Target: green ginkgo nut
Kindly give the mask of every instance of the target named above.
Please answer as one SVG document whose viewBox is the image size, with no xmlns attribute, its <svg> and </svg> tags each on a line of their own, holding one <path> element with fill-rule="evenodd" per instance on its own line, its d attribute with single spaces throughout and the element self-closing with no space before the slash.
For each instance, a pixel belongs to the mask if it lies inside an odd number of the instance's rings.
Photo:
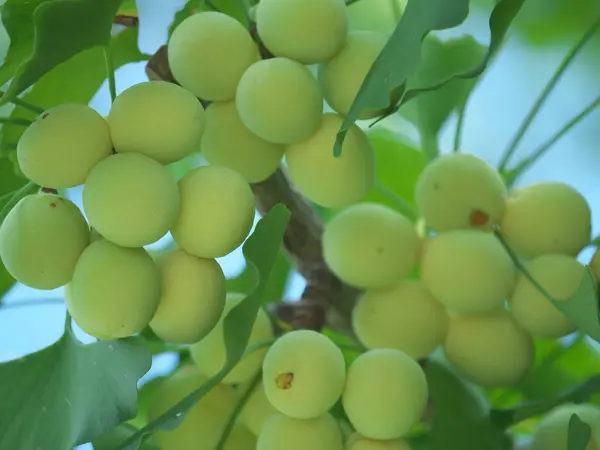
<svg viewBox="0 0 600 450">
<path fill-rule="evenodd" d="M 318 417 L 310 419 L 302 419 L 292 418 L 278 412 L 270 417 L 264 425 L 258 438 L 256 450 L 304 450 L 308 449 L 315 450 L 343 450 L 343 443 L 341 430 L 337 421 L 329 412 Z"/>
<path fill-rule="evenodd" d="M 589 442 L 584 450 L 596 450 L 600 449 L 600 407 L 587 403 L 578 404 L 568 403 L 556 407 L 541 418 L 533 432 L 529 450 L 568 450 L 569 422 L 575 413 L 579 419 L 590 426 L 592 434 Z"/>
<path fill-rule="evenodd" d="M 265 422 L 274 414 L 278 412 L 268 399 L 266 395 L 262 379 L 254 388 L 240 414 L 240 422 L 257 436 L 258 436 Z M 249 386 L 244 386 L 244 393 L 247 388 Z"/>
</svg>

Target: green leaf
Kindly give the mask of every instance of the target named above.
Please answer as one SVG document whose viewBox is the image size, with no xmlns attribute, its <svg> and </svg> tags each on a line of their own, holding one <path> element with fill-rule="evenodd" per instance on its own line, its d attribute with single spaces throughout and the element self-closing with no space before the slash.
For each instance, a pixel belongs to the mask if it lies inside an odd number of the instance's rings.
<svg viewBox="0 0 600 450">
<path fill-rule="evenodd" d="M 244 25 L 245 27 L 249 27 L 249 19 L 244 0 L 212 0 L 211 4 L 215 6 L 219 11 L 230 16 L 234 18 Z"/>
<path fill-rule="evenodd" d="M 137 429 L 141 428 L 147 425 L 149 421 L 149 412 L 154 396 L 162 382 L 168 378 L 167 376 L 159 376 L 146 383 L 138 390 L 137 414 L 135 418 L 131 419 L 128 423 Z M 119 443 L 131 436 L 129 435 L 120 440 Z M 117 447 L 115 444 L 111 450 Z"/>
<path fill-rule="evenodd" d="M 568 450 L 586 450 L 587 447 L 592 435 L 591 428 L 588 424 L 582 421 L 577 414 L 573 414 L 570 419 L 568 430 Z"/>
<path fill-rule="evenodd" d="M 177 26 L 184 20 L 188 17 L 195 13 L 203 11 L 208 10 L 206 6 L 206 0 L 187 0 L 183 7 L 175 14 L 173 21 L 169 27 L 168 32 L 168 36 L 170 37 Z"/>
<path fill-rule="evenodd" d="M 135 427 L 127 423 L 122 423 L 115 428 L 103 434 L 92 441 L 94 450 L 113 450 L 118 444 L 139 430 Z M 140 450 L 160 450 L 157 444 L 150 439 L 146 441 L 140 446 Z"/>
<path fill-rule="evenodd" d="M 71 330 L 67 329 L 58 341 L 45 349 L 8 363 L 0 364 L 0 438 L 0 449 L 38 450 L 44 448 L 56 450 L 70 450 L 76 445 L 88 442 L 104 432 L 110 430 L 125 420 L 135 416 L 137 392 L 136 383 L 151 367 L 151 356 L 147 349 L 135 338 L 107 341 L 84 345 L 77 341 Z"/>
<path fill-rule="evenodd" d="M 138 16 L 137 1 L 135 0 L 122 0 L 122 2 L 117 12 L 117 14 L 119 14 L 137 17 Z"/>
<path fill-rule="evenodd" d="M 30 34 L 26 34 L 25 42 L 20 41 L 18 68 L 5 94 L 0 100 L 0 106 L 21 93 L 54 67 L 81 52 L 97 46 L 105 46 L 110 43 L 113 20 L 122 0 L 73 0 L 47 1 L 40 3 L 36 0 L 33 4 L 39 4 L 34 10 L 30 8 L 28 12 L 33 13 L 31 18 L 22 13 L 16 17 L 16 24 L 14 13 L 18 13 L 25 9 L 21 0 L 8 0 L 2 8 L 2 18 L 11 38 L 11 49 L 13 46 L 15 37 L 9 32 L 20 25 L 33 32 L 33 40 Z M 6 61 L 0 69 L 0 83 L 6 75 L 12 75 L 10 68 L 5 70 Z"/>
<path fill-rule="evenodd" d="M 275 263 L 280 248 L 290 215 L 289 210 L 282 204 L 278 204 L 262 217 L 251 236 L 247 239 L 243 246 L 243 251 L 247 265 L 251 271 L 255 287 L 252 292 L 228 313 L 224 320 L 224 339 L 226 347 L 226 361 L 220 372 L 187 397 L 119 445 L 117 450 L 134 450 L 138 448 L 141 436 L 160 429 L 168 430 L 176 428 L 191 408 L 205 395 L 213 388 L 220 383 L 231 370 L 244 356 L 256 316 L 261 306 L 268 279 Z"/>
</svg>

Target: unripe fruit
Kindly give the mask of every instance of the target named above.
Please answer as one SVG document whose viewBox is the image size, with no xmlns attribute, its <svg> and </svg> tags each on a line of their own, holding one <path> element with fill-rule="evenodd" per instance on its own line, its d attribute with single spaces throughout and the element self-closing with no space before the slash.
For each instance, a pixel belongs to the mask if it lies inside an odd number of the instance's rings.
<svg viewBox="0 0 600 450">
<path fill-rule="evenodd" d="M 150 324 L 154 332 L 164 341 L 183 344 L 192 344 L 199 341 L 212 330 L 220 318 L 225 306 L 226 287 L 224 274 L 219 264 L 213 259 L 203 259 L 192 256 L 179 248 L 161 256 L 157 263 L 161 272 L 162 290 L 158 308 Z"/>
<path fill-rule="evenodd" d="M 473 228 L 485 228 L 499 222 L 505 207 L 507 190 L 501 177 L 494 167 L 475 155 L 463 153 L 454 153 L 440 156 L 425 168 L 418 179 L 415 192 L 415 196 L 419 209 L 427 224 L 438 232 L 460 229 Z"/>
<path fill-rule="evenodd" d="M 168 57 L 170 69 L 178 83 L 199 98 L 208 101 L 228 101 L 234 98 L 237 86 L 243 73 L 248 67 L 259 59 L 258 49 L 248 31 L 235 19 L 223 13 L 210 11 L 194 14 L 180 23 L 173 32 L 168 43 Z"/>
<path fill-rule="evenodd" d="M 256 450 L 256 444 L 257 440 L 256 436 L 245 427 L 236 423 L 232 429 L 224 445 L 223 450 Z"/>
<path fill-rule="evenodd" d="M 439 302 L 447 308 L 458 313 L 470 314 L 483 313 L 502 306 L 507 298 L 512 293 L 516 279 L 516 269 L 508 253 L 493 234 L 475 230 L 456 230 L 442 233 L 427 241 L 422 252 L 420 272 L 421 278 L 425 285 Z"/>
<path fill-rule="evenodd" d="M 375 440 L 366 438 L 355 432 L 346 440 L 345 450 L 411 450 L 409 445 L 404 439 L 382 440 Z"/>
<path fill-rule="evenodd" d="M 17 143 L 17 157 L 20 169 L 26 177 L 35 183 L 44 187 L 58 189 L 74 187 L 83 183 L 91 169 L 99 162 L 111 154 L 112 144 L 108 126 L 104 118 L 89 106 L 81 104 L 62 104 L 42 113 L 25 131 Z"/>
<path fill-rule="evenodd" d="M 547 298 L 533 285 L 525 275 L 521 274 L 518 278 L 514 292 L 510 298 L 510 311 L 520 325 L 535 337 L 555 339 L 568 335 L 576 330 L 576 326 Z M 531 261 L 527 266 L 528 273 L 557 301 L 567 300 L 576 292 L 582 281 L 587 269 L 575 257 L 558 254 L 545 254 Z"/>
<path fill-rule="evenodd" d="M 290 417 L 301 419 L 315 418 L 324 414 L 338 401 L 342 393 L 346 376 L 344 356 L 341 351 L 327 336 L 311 330 L 299 330 L 290 332 L 279 338 L 269 349 L 263 363 L 263 382 L 266 395 L 272 405 L 282 413 Z"/>
<path fill-rule="evenodd" d="M 320 124 L 323 108 L 323 98 L 318 83 L 308 68 L 288 58 L 274 58 L 257 62 L 246 70 L 240 80 L 236 93 L 235 103 L 241 122 L 253 133 L 267 141 L 279 144 L 294 144 L 312 135 Z"/>
<path fill-rule="evenodd" d="M 261 381 L 256 385 L 246 403 L 240 414 L 240 421 L 251 431 L 257 436 L 259 435 L 264 424 L 271 416 L 277 412 L 266 396 L 264 385 Z M 248 387 L 244 386 L 244 392 Z"/>
<path fill-rule="evenodd" d="M 600 249 L 597 249 L 594 254 L 589 264 L 589 267 L 597 283 L 600 283 Z"/>
<path fill-rule="evenodd" d="M 294 419 L 278 413 L 272 416 L 264 425 L 258 438 L 256 450 L 337 450 L 343 450 L 343 442 L 340 428 L 336 420 L 328 412 L 314 419 Z"/>
<path fill-rule="evenodd" d="M 29 195 L 21 199 L 8 214 L 0 226 L 0 258 L 4 266 L 11 276 L 25 285 L 39 290 L 51 290 L 67 284 L 71 280 L 78 259 L 90 241 L 89 228 L 81 212 L 74 203 L 60 196 L 44 193 Z"/>
<path fill-rule="evenodd" d="M 449 360 L 457 370 L 478 385 L 488 388 L 508 388 L 514 386 L 526 375 L 534 360 L 534 349 L 532 337 L 524 330 L 519 327 L 510 314 L 503 310 L 497 311 L 478 316 L 451 316 L 449 330 L 444 345 L 445 352 Z"/>
<path fill-rule="evenodd" d="M 388 286 L 409 275 L 417 260 L 420 244 L 416 229 L 410 221 L 401 214 L 384 205 L 373 203 L 361 203 L 344 208 L 326 224 L 323 236 L 323 253 L 325 261 L 329 267 L 342 281 L 354 286 L 364 288 L 380 288 Z"/>
<path fill-rule="evenodd" d="M 573 404 L 571 403 L 558 406 L 553 409 L 543 417 L 534 430 L 529 450 L 568 450 L 568 437 L 569 423 L 573 414 L 577 414 L 580 420 L 587 424 L 591 427 L 592 435 L 588 444 L 584 450 L 596 450 L 600 449 L 600 410 L 597 406 L 590 404 Z"/>
<path fill-rule="evenodd" d="M 83 190 L 83 207 L 91 226 L 96 229 L 106 239 L 124 247 L 141 247 L 155 242 L 165 235 L 176 220 L 179 209 L 179 198 L 176 181 L 165 167 L 146 156 L 136 153 L 124 153 L 110 156 L 95 166 L 86 180 Z"/>
<path fill-rule="evenodd" d="M 117 153 L 141 153 L 163 164 L 168 164 L 182 159 L 198 149 L 205 124 L 205 113 L 202 104 L 192 93 L 175 84 L 162 81 L 148 81 L 133 85 L 117 96 L 111 107 L 108 120 L 112 140 Z"/>
<path fill-rule="evenodd" d="M 218 258 L 230 253 L 243 243 L 250 231 L 253 223 L 255 212 L 254 195 L 249 185 L 239 173 L 225 167 L 215 166 L 201 166 L 190 171 L 179 181 L 180 209 L 179 215 L 171 230 L 174 239 L 181 248 L 191 255 L 203 258 Z"/>
<path fill-rule="evenodd" d="M 393 348 L 401 350 L 416 359 L 428 357 L 444 340 L 448 329 L 448 315 L 446 311 L 426 288 L 421 281 L 411 280 L 406 280 L 384 290 L 373 290 L 367 291 L 360 297 L 354 308 L 352 315 L 352 323 L 354 331 L 362 344 L 371 349 L 378 348 Z"/>
<path fill-rule="evenodd" d="M 559 182 L 541 182 L 517 190 L 510 195 L 500 225 L 501 231 L 511 249 L 526 258 L 534 258 L 543 254 L 558 253 L 575 256 L 588 244 L 591 238 L 591 212 L 589 204 L 579 192 L 567 184 Z"/>
<path fill-rule="evenodd" d="M 419 420 L 423 413 L 427 404 L 428 388 L 425 375 L 419 364 L 412 358 L 401 351 L 393 349 L 375 349 L 362 354 L 352 363 L 348 370 L 346 384 L 342 398 L 342 403 L 347 416 L 357 432 L 370 439 L 391 440 L 404 436 Z"/>
<path fill-rule="evenodd" d="M 220 371 L 226 362 L 226 349 L 224 339 L 224 329 L 223 322 L 228 313 L 245 298 L 244 294 L 228 292 L 224 311 L 218 323 L 208 335 L 200 341 L 190 347 L 191 357 L 197 365 L 200 372 L 207 377 L 212 377 Z M 234 367 L 222 381 L 222 383 L 231 384 L 243 383 L 250 380 L 260 369 L 268 348 L 259 348 L 247 355 Z M 259 342 L 268 340 L 273 338 L 272 324 L 266 312 L 261 308 L 258 312 L 246 349 Z"/>
<path fill-rule="evenodd" d="M 289 177 L 299 191 L 311 201 L 323 207 L 338 208 L 345 207 L 362 200 L 373 185 L 375 176 L 375 165 L 373 148 L 364 132 L 357 125 L 352 125 L 349 129 L 342 147 L 342 154 L 338 157 L 333 156 L 333 149 L 336 138 L 344 119 L 339 114 L 327 113 L 323 115 L 319 128 L 308 139 L 286 147 L 286 160 Z"/>
<path fill-rule="evenodd" d="M 327 61 L 336 55 L 344 45 L 348 30 L 348 18 L 345 2 L 341 0 L 261 0 L 256 11 L 257 32 L 262 41 L 272 54 L 291 58 L 303 64 L 312 64 Z"/>
<path fill-rule="evenodd" d="M 201 142 L 201 150 L 209 164 L 225 166 L 238 172 L 250 183 L 262 182 L 277 170 L 283 158 L 284 150 L 283 145 L 268 142 L 251 132 L 242 122 L 236 109 L 235 102 L 217 102 L 210 104 L 206 111 L 206 127 Z"/>
<path fill-rule="evenodd" d="M 111 338 L 121 338 L 133 335 L 148 325 L 156 311 L 161 292 L 160 272 L 150 256 L 143 248 L 126 248 L 120 247 L 104 239 L 99 239 L 88 246 L 78 260 L 70 286 L 70 295 L 66 296 L 67 307 L 74 320 L 82 330 L 88 334 L 102 339 Z"/>
</svg>

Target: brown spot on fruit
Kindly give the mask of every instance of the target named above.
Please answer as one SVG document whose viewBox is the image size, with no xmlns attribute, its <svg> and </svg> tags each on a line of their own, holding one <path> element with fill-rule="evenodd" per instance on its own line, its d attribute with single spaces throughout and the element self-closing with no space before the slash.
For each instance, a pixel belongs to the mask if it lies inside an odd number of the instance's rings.
<svg viewBox="0 0 600 450">
<path fill-rule="evenodd" d="M 475 226 L 479 227 L 487 225 L 489 220 L 489 216 L 486 212 L 479 210 L 473 210 L 470 215 L 469 222 L 471 226 Z"/>
<path fill-rule="evenodd" d="M 52 208 L 56 208 L 57 204 L 55 202 L 51 202 L 50 205 Z"/>
<path fill-rule="evenodd" d="M 46 112 L 42 114 L 41 118 L 44 119 L 48 117 L 50 115 L 48 114 L 50 113 Z"/>
<path fill-rule="evenodd" d="M 281 389 L 286 390 L 290 389 L 292 386 L 294 375 L 293 373 L 285 373 L 277 376 L 275 380 L 276 386 Z"/>
</svg>

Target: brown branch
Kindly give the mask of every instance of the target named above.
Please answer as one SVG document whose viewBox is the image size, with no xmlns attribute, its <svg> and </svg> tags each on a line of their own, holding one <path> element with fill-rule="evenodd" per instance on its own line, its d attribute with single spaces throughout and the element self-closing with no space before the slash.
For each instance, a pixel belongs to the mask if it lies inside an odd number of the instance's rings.
<svg viewBox="0 0 600 450">
<path fill-rule="evenodd" d="M 123 14 L 119 14 L 114 17 L 113 23 L 117 25 L 121 25 L 127 27 L 137 27 L 139 24 L 139 17 L 132 15 Z"/>
</svg>

